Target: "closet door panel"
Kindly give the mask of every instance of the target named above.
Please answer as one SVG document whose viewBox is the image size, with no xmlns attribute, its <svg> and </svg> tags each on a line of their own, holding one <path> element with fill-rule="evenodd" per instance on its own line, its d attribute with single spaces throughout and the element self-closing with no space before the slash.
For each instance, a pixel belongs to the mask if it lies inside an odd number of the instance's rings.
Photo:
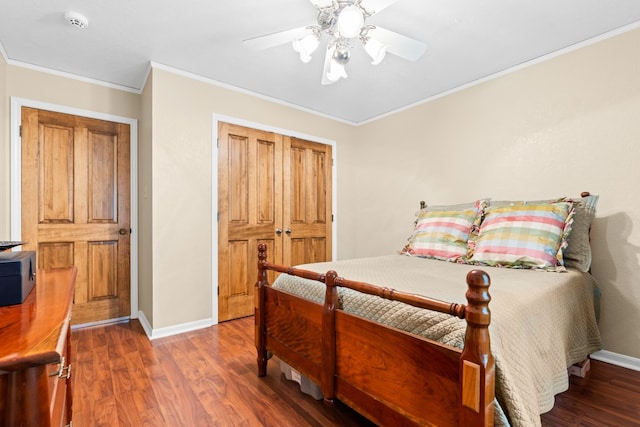
<svg viewBox="0 0 640 427">
<path fill-rule="evenodd" d="M 218 321 L 228 320 L 253 314 L 254 308 L 254 288 L 256 280 L 257 248 L 259 243 L 267 244 L 270 258 L 281 260 L 282 248 L 282 240 L 275 230 L 282 226 L 282 170 L 281 162 L 282 154 L 282 137 L 277 134 L 221 123 L 219 130 L 218 165 L 218 308 Z"/>
<path fill-rule="evenodd" d="M 294 264 L 326 261 L 331 259 L 331 241 L 332 221 L 331 210 L 332 202 L 331 185 L 332 146 L 290 137 L 285 137 L 284 146 L 284 212 L 285 236 L 283 245 L 284 251 L 284 264 Z"/>
</svg>

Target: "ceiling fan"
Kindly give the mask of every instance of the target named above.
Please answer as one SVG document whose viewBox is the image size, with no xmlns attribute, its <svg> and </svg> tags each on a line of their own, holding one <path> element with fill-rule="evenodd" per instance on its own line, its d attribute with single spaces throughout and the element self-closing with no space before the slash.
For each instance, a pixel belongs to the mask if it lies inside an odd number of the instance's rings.
<svg viewBox="0 0 640 427">
<path fill-rule="evenodd" d="M 317 49 L 324 34 L 330 36 L 325 51 L 324 66 L 321 83 L 326 86 L 348 76 L 344 66 L 349 62 L 355 38 L 359 40 L 372 60 L 373 65 L 379 64 L 384 58 L 387 52 L 411 61 L 416 61 L 425 53 L 426 45 L 422 42 L 375 25 L 366 24 L 366 19 L 398 1 L 397 0 L 309 0 L 318 10 L 316 24 L 296 28 L 249 39 L 243 41 L 245 46 L 255 49 L 265 49 L 292 42 L 292 47 L 300 56 L 301 61 L 305 63 L 310 62 L 312 53 Z"/>
</svg>

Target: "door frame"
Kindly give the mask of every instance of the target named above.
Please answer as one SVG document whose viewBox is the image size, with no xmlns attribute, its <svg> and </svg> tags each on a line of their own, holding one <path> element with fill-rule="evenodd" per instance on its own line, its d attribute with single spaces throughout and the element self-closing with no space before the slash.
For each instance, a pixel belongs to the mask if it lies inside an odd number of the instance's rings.
<svg viewBox="0 0 640 427">
<path fill-rule="evenodd" d="M 218 223 L 217 219 L 218 207 L 218 127 L 220 122 L 224 122 L 258 130 L 276 133 L 332 146 L 332 204 L 331 208 L 332 218 L 332 261 L 337 258 L 337 189 L 337 158 L 336 141 L 309 135 L 260 123 L 253 122 L 238 118 L 214 113 L 212 117 L 212 206 L 212 234 L 211 238 L 212 244 L 212 309 L 211 324 L 214 325 L 218 323 Z"/>
<path fill-rule="evenodd" d="M 10 114 L 10 154 L 11 158 L 10 175 L 11 202 L 10 215 L 10 226 L 11 240 L 21 241 L 21 139 L 20 132 L 22 107 L 26 107 L 114 122 L 130 125 L 130 222 L 131 226 L 130 245 L 130 316 L 82 325 L 83 327 L 99 324 L 138 318 L 139 309 L 138 304 L 138 203 L 137 190 L 138 164 L 137 160 L 138 150 L 138 142 L 137 119 L 119 116 L 27 99 L 12 96 Z"/>
</svg>

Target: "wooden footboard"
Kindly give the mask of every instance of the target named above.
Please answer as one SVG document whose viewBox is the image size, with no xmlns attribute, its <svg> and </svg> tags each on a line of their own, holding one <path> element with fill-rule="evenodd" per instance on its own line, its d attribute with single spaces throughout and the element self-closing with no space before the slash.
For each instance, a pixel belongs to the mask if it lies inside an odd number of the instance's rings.
<svg viewBox="0 0 640 427">
<path fill-rule="evenodd" d="M 467 305 L 448 303 L 341 278 L 333 270 L 324 274 L 267 263 L 266 245 L 260 244 L 259 252 L 255 321 L 256 344 L 258 355 L 258 376 L 266 376 L 267 354 L 271 352 L 319 385 L 326 403 L 331 404 L 336 397 L 380 425 L 492 426 L 494 418 L 494 361 L 490 351 L 489 277 L 484 271 L 474 270 L 467 275 Z M 338 290 L 339 286 L 463 318 L 467 321 L 464 350 L 458 349 L 345 312 L 338 307 Z M 319 304 L 271 287 L 267 278 L 268 269 L 325 283 L 326 293 L 324 304 Z"/>
</svg>

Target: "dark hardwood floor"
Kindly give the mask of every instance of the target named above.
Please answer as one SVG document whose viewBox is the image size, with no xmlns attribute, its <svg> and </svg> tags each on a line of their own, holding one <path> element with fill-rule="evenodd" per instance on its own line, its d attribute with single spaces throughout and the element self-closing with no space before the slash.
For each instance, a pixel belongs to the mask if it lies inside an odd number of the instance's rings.
<svg viewBox="0 0 640 427">
<path fill-rule="evenodd" d="M 253 318 L 243 318 L 208 328 L 171 337 L 149 341 L 137 321 L 76 330 L 72 334 L 74 390 L 74 427 L 102 426 L 116 427 L 133 426 L 315 426 L 372 426 L 368 421 L 343 404 L 328 407 L 301 392 L 298 384 L 283 378 L 277 359 L 270 360 L 267 378 L 258 378 L 256 374 L 256 354 L 254 345 Z M 543 426 L 640 426 L 640 373 L 593 360 L 591 370 L 586 379 L 572 377 L 570 391 L 557 396 L 554 410 L 542 416 Z"/>
</svg>

